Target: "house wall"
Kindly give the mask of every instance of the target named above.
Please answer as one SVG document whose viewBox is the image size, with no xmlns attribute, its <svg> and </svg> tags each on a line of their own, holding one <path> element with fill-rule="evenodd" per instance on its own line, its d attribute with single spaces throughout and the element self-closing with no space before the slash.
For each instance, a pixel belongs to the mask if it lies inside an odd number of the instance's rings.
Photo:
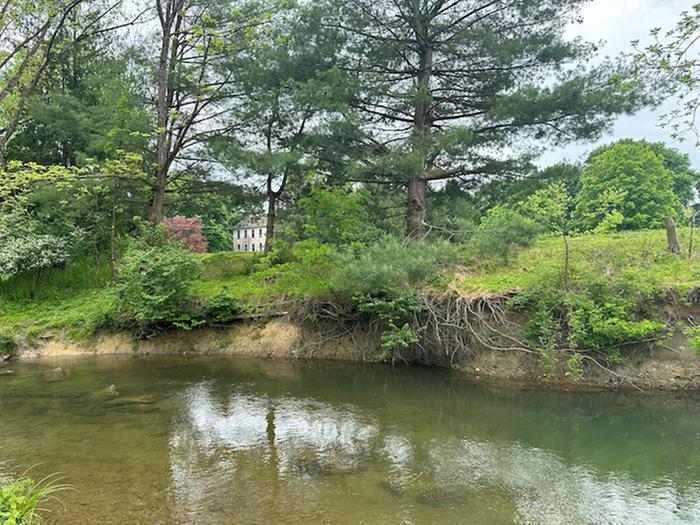
<svg viewBox="0 0 700 525">
<path fill-rule="evenodd" d="M 236 227 L 233 232 L 233 252 L 263 252 L 266 241 L 266 230 L 265 226 L 257 225 L 259 226 L 246 226 Z"/>
</svg>

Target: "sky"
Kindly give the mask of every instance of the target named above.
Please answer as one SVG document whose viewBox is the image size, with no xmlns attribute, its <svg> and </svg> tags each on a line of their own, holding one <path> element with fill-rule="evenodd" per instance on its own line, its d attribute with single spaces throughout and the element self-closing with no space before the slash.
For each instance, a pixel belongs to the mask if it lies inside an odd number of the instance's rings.
<svg viewBox="0 0 700 525">
<path fill-rule="evenodd" d="M 622 52 L 631 51 L 631 41 L 638 40 L 643 44 L 650 41 L 649 33 L 652 28 L 660 27 L 666 30 L 672 28 L 680 17 L 680 13 L 691 8 L 699 0 L 592 0 L 582 11 L 583 23 L 570 26 L 569 36 L 580 36 L 590 41 L 604 41 L 603 54 L 613 57 Z M 700 149 L 694 146 L 694 139 L 679 143 L 672 138 L 669 130 L 659 127 L 660 115 L 665 112 L 663 106 L 658 111 L 644 110 L 633 116 L 620 117 L 612 131 L 596 143 L 578 144 L 551 151 L 541 157 L 539 164 L 545 166 L 564 160 L 579 161 L 598 144 L 606 144 L 620 138 L 630 138 L 664 142 L 690 155 L 693 164 L 700 169 Z"/>
</svg>

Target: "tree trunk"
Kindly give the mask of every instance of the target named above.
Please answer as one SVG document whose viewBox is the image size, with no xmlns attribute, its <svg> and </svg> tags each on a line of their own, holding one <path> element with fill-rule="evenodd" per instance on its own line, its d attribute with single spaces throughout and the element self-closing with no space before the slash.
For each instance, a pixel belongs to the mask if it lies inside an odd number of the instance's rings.
<svg viewBox="0 0 700 525">
<path fill-rule="evenodd" d="M 431 126 L 431 114 L 430 87 L 433 70 L 433 50 L 429 41 L 429 32 L 421 12 L 419 0 L 413 0 L 412 6 L 415 23 L 416 40 L 421 44 L 418 49 L 420 64 L 420 68 L 416 76 L 417 92 L 414 106 L 413 145 L 414 150 L 420 153 L 422 163 L 420 176 L 409 179 L 407 185 L 406 234 L 408 238 L 421 239 L 426 235 L 425 221 L 426 215 L 426 203 L 425 203 L 427 184 L 426 176 L 429 168 L 427 164 Z"/>
<path fill-rule="evenodd" d="M 110 240 L 110 260 L 111 276 L 112 282 L 116 283 L 118 281 L 117 264 L 117 257 L 116 234 L 116 225 L 117 209 L 115 205 L 112 209 L 111 219 Z"/>
<path fill-rule="evenodd" d="M 268 192 L 268 209 L 266 219 L 266 238 L 264 248 L 264 254 L 266 255 L 270 253 L 272 240 L 273 240 L 274 236 L 276 217 L 276 202 L 277 196 L 275 192 Z"/>
<path fill-rule="evenodd" d="M 665 218 L 665 225 L 667 233 L 668 249 L 671 253 L 678 254 L 682 253 L 678 238 L 675 221 L 670 216 Z"/>
<path fill-rule="evenodd" d="M 173 40 L 173 35 L 178 33 L 180 16 L 177 11 L 181 4 L 173 0 L 167 0 L 164 11 L 159 3 L 159 16 L 162 29 L 158 70 L 158 86 L 156 102 L 156 122 L 157 128 L 155 180 L 153 186 L 153 196 L 149 213 L 149 219 L 152 224 L 157 225 L 162 221 L 170 160 L 169 110 L 172 101 L 171 76 L 171 71 L 177 59 L 177 40 Z"/>
<path fill-rule="evenodd" d="M 410 179 L 407 186 L 408 192 L 408 196 L 406 218 L 406 236 L 412 238 L 419 239 L 425 237 L 425 209 L 426 181 L 419 178 Z"/>
<path fill-rule="evenodd" d="M 157 225 L 161 223 L 163 216 L 163 210 L 165 202 L 165 193 L 167 185 L 167 167 L 162 167 L 159 158 L 154 184 L 152 188 L 153 192 L 153 196 L 149 213 L 149 220 L 153 225 Z"/>
</svg>

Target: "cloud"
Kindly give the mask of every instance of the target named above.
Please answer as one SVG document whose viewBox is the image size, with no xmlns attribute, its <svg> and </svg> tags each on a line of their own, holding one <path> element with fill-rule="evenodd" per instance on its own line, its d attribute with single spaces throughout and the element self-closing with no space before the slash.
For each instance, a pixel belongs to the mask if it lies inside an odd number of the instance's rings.
<svg viewBox="0 0 700 525">
<path fill-rule="evenodd" d="M 642 44 L 650 41 L 649 31 L 657 26 L 667 31 L 674 26 L 683 11 L 690 10 L 697 0 L 593 0 L 582 9 L 583 23 L 571 25 L 566 34 L 571 38 L 578 36 L 590 41 L 606 41 L 600 55 L 613 57 L 623 52 L 631 50 L 631 41 L 640 40 Z M 665 142 L 690 155 L 695 165 L 700 167 L 700 151 L 693 146 L 694 140 L 681 143 L 674 141 L 669 131 L 659 127 L 660 116 L 673 105 L 667 106 L 656 111 L 644 110 L 633 116 L 621 117 L 616 123 L 613 131 L 605 136 L 596 144 L 574 145 L 550 151 L 541 157 L 540 165 L 544 166 L 563 160 L 579 160 L 598 145 L 608 143 L 621 138 L 643 139 Z"/>
</svg>

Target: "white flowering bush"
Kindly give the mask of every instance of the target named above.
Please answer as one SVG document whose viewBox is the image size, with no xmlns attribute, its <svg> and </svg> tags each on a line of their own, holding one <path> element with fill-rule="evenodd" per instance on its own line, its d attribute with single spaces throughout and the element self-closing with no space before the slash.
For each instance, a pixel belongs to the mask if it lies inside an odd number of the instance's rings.
<svg viewBox="0 0 700 525">
<path fill-rule="evenodd" d="M 20 237 L 16 237 L 11 234 L 7 235 L 0 234 L 0 279 L 5 280 L 15 275 L 63 264 L 69 259 L 69 250 L 70 244 L 69 240 L 52 235 L 32 234 Z"/>
<path fill-rule="evenodd" d="M 67 235 L 57 235 L 41 232 L 39 225 L 35 221 L 20 213 L 12 213 L 0 218 L 0 280 L 6 280 L 16 275 L 28 272 L 36 271 L 64 264 L 69 261 L 72 245 L 86 234 L 83 230 L 75 229 Z"/>
</svg>

